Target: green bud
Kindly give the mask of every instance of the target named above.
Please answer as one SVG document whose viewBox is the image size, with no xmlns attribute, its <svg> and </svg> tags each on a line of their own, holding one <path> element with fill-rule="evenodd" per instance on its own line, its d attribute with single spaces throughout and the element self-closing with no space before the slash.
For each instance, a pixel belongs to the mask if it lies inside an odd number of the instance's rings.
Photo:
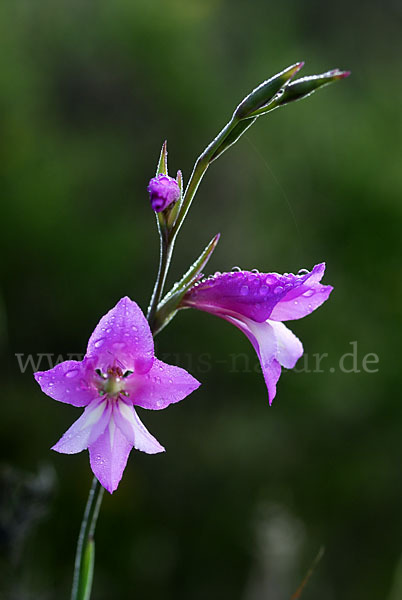
<svg viewBox="0 0 402 600">
<path fill-rule="evenodd" d="M 301 69 L 305 62 L 299 62 L 291 66 L 262 83 L 256 88 L 239 104 L 234 113 L 234 117 L 237 119 L 242 119 L 250 117 L 254 111 L 258 110 L 268 105 L 274 98 L 278 91 L 288 84 L 295 74 Z"/>
</svg>

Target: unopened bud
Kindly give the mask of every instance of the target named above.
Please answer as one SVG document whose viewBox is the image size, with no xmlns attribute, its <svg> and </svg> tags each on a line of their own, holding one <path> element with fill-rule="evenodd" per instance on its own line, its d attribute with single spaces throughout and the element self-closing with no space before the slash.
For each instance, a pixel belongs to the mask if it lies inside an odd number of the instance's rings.
<svg viewBox="0 0 402 600">
<path fill-rule="evenodd" d="M 170 205 L 178 200 L 181 195 L 180 188 L 176 180 L 164 174 L 159 174 L 159 175 L 151 179 L 147 189 L 150 195 L 150 199 L 152 208 L 155 212 L 160 212 L 166 209 Z"/>
</svg>

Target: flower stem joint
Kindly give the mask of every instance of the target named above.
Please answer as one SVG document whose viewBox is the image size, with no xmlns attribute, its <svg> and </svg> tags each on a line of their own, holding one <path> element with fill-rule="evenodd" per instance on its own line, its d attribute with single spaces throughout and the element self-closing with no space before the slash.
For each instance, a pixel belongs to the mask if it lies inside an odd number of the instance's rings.
<svg viewBox="0 0 402 600">
<path fill-rule="evenodd" d="M 181 193 L 180 188 L 176 180 L 167 175 L 160 174 L 150 180 L 149 184 L 147 189 L 150 195 L 150 200 L 152 208 L 157 213 L 161 212 L 180 199 Z"/>
</svg>

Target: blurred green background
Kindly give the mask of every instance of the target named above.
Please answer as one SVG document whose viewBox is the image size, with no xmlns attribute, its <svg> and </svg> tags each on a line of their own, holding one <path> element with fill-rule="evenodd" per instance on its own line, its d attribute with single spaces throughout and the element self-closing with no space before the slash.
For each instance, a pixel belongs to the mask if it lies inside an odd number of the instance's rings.
<svg viewBox="0 0 402 600">
<path fill-rule="evenodd" d="M 311 600 L 402 599 L 397 566 L 402 550 L 402 407 L 400 396 L 402 174 L 401 163 L 401 5 L 395 1 L 371 3 L 240 0 L 58 0 L 3 0 L 0 6 L 0 128 L 2 198 L 0 324 L 2 383 L 0 523 L 0 599 L 66 599 L 69 594 L 76 537 L 91 478 L 87 453 L 64 457 L 48 450 L 80 413 L 43 395 L 33 379 L 28 355 L 84 353 L 88 337 L 100 317 L 126 293 L 146 309 L 157 266 L 157 236 L 146 190 L 164 139 L 168 138 L 170 172 L 181 168 L 187 181 L 196 157 L 226 122 L 237 102 L 261 81 L 298 60 L 307 61 L 302 74 L 319 73 L 335 67 L 352 70 L 352 77 L 259 120 L 208 172 L 178 242 L 170 282 L 174 281 L 218 230 L 223 234 L 209 270 L 228 270 L 235 265 L 267 271 L 294 271 L 327 261 L 326 282 L 336 287 L 329 302 L 309 317 L 290 326 L 303 341 L 309 363 L 282 376 L 272 409 L 251 345 L 238 330 L 210 315 L 184 310 L 156 340 L 159 357 L 188 368 L 204 385 L 185 401 L 162 412 L 141 412 L 141 419 L 168 451 L 153 457 L 133 451 L 118 492 L 105 498 L 98 527 L 94 600 L 114 598 L 289 600 L 322 545 L 327 549 L 302 597 Z M 369 352 L 379 357 L 376 373 L 365 372 L 361 364 Z M 355 346 L 357 363 L 346 357 L 344 373 L 338 363 Z M 315 353 L 328 353 L 317 373 L 313 363 Z"/>
</svg>

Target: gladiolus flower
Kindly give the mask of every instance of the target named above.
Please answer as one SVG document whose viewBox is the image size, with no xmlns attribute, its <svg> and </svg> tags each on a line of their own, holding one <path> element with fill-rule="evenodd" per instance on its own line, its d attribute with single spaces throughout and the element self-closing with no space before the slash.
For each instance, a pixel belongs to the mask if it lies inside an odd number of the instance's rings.
<svg viewBox="0 0 402 600">
<path fill-rule="evenodd" d="M 176 180 L 164 174 L 160 174 L 154 178 L 151 179 L 147 188 L 150 195 L 150 199 L 152 208 L 155 212 L 160 212 L 166 209 L 171 204 L 177 201 L 180 197 L 180 188 Z"/>
<path fill-rule="evenodd" d="M 88 448 L 92 471 L 103 486 L 111 493 L 116 489 L 121 479 L 130 452 L 133 447 L 149 454 L 160 453 L 165 450 L 147 430 L 138 417 L 134 406 L 156 410 L 165 408 L 170 404 L 182 400 L 199 386 L 199 382 L 183 369 L 160 361 L 154 357 L 154 344 L 151 330 L 141 310 L 135 302 L 125 297 L 100 320 L 89 340 L 86 355 L 82 361 L 68 360 L 47 371 L 34 373 L 43 392 L 58 401 L 85 408 L 81 416 L 52 448 L 59 453 L 74 454 Z"/>
<path fill-rule="evenodd" d="M 325 263 L 315 265 L 312 271 L 301 270 L 297 275 L 291 274 L 263 273 L 237 270 L 227 273 L 218 273 L 195 284 L 186 294 L 181 303 L 181 307 L 191 307 L 214 314 L 225 319 L 239 328 L 249 338 L 257 353 L 268 390 L 270 405 L 276 394 L 276 385 L 279 379 L 282 367 L 290 369 L 294 367 L 297 361 L 303 355 L 303 346 L 299 339 L 284 325 L 283 321 L 299 319 L 311 313 L 328 299 L 333 287 L 319 283 L 325 272 Z"/>
</svg>

